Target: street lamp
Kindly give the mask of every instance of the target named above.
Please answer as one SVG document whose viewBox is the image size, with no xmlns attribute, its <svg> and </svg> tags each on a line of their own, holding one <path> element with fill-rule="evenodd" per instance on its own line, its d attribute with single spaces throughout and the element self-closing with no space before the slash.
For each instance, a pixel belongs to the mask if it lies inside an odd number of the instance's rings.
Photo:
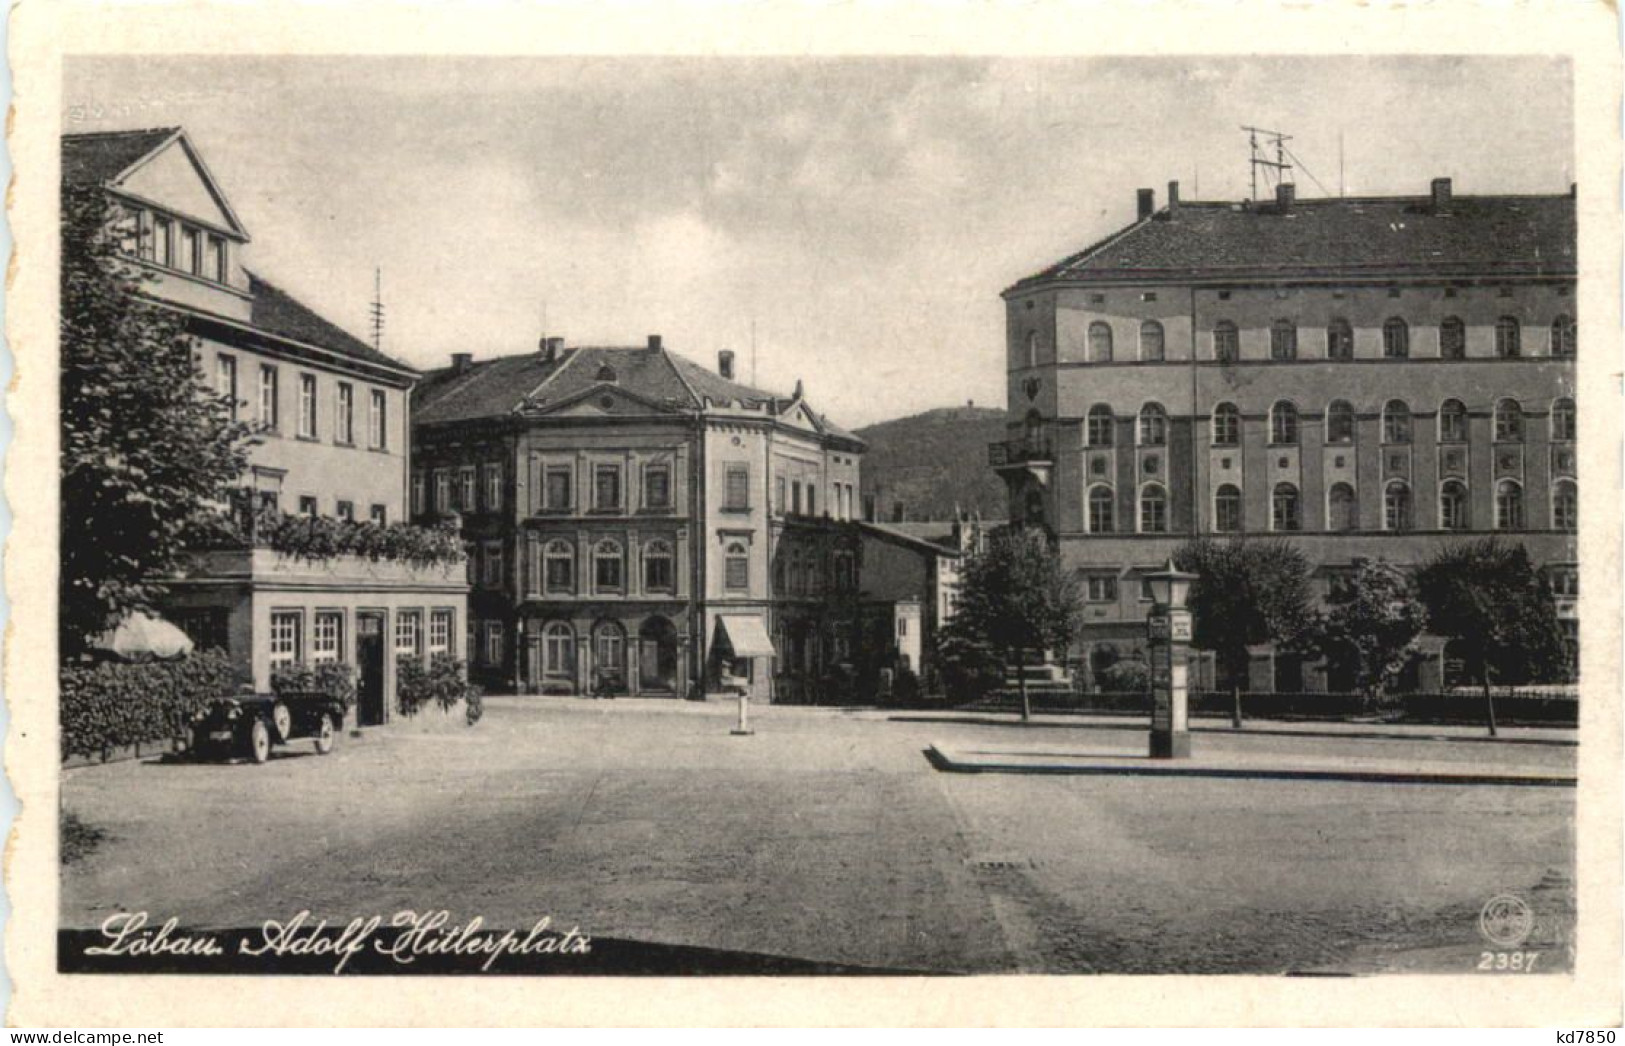
<svg viewBox="0 0 1625 1046">
<path fill-rule="evenodd" d="M 1153 604 L 1147 620 L 1151 667 L 1153 704 L 1149 754 L 1153 758 L 1187 758 L 1190 753 L 1188 722 L 1187 650 L 1192 637 L 1192 617 L 1186 605 L 1191 587 L 1198 575 L 1178 570 L 1170 558 L 1163 570 L 1148 573 L 1144 578 L 1151 590 Z"/>
</svg>

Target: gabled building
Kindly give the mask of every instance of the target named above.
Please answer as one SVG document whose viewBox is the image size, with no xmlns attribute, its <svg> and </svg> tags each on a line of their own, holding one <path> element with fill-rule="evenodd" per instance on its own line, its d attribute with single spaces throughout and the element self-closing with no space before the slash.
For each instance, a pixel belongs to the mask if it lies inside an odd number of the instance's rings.
<svg viewBox="0 0 1625 1046">
<path fill-rule="evenodd" d="M 449 368 L 430 373 L 414 394 L 412 518 L 427 521 L 458 514 L 470 552 L 473 664 L 487 685 L 536 693 L 673 695 L 742 688 L 758 699 L 806 700 L 833 665 L 851 657 L 856 595 L 856 501 L 863 443 L 809 406 L 799 387 L 789 397 L 763 392 L 735 381 L 731 353 L 723 352 L 715 373 L 669 351 L 653 335 L 643 347 L 565 347 L 561 338 L 544 338 L 538 352 L 481 360 L 459 353 Z"/>
<path fill-rule="evenodd" d="M 418 372 L 346 332 L 246 266 L 251 237 L 184 129 L 160 128 L 62 136 L 62 175 L 65 189 L 92 187 L 106 194 L 130 231 L 123 250 L 150 300 L 181 315 L 195 342 L 196 362 L 215 392 L 231 398 L 237 418 L 254 425 L 259 438 L 251 451 L 247 500 L 263 512 L 290 512 L 383 524 L 405 521 L 407 501 L 409 394 Z M 283 662 L 343 661 L 358 666 L 360 681 L 359 724 L 379 724 L 392 714 L 396 655 L 462 654 L 467 587 L 459 569 L 427 569 L 342 556 L 307 564 L 283 557 L 249 538 L 241 548 L 200 551 L 187 575 L 171 582 L 167 611 L 201 646 L 227 649 L 256 688 L 268 689 L 272 668 Z"/>
<path fill-rule="evenodd" d="M 1009 438 L 990 446 L 990 463 L 1007 481 L 1012 518 L 1045 526 L 1057 536 L 1066 562 L 1082 575 L 1091 606 L 1082 645 L 1101 664 L 1140 644 L 1149 594 L 1142 577 L 1193 536 L 1285 536 L 1307 554 L 1323 587 L 1338 584 L 1360 557 L 1414 565 L 1448 541 L 1491 534 L 1516 538 L 1544 568 L 1572 631 L 1576 588 L 1576 221 L 1574 192 L 1539 196 L 1458 196 L 1444 177 L 1419 196 L 1298 200 L 1290 183 L 1266 202 L 1181 201 L 1176 182 L 1159 210 L 1150 189 L 1139 190 L 1135 219 L 1106 238 L 1006 289 Z M 1344 688 L 1308 667 L 1260 650 L 1251 683 L 1256 689 Z M 1438 688 L 1443 644 L 1433 643 L 1415 685 Z"/>
</svg>

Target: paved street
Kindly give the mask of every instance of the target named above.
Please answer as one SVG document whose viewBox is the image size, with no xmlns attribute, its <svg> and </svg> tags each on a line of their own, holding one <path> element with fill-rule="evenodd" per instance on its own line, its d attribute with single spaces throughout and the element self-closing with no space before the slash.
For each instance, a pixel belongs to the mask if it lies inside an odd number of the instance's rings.
<svg viewBox="0 0 1625 1046">
<path fill-rule="evenodd" d="M 115 911 L 140 909 L 199 928 L 253 925 L 307 908 L 331 919 L 438 906 L 500 926 L 528 926 L 543 914 L 594 935 L 907 970 L 1053 972 L 1470 970 L 1482 950 L 1476 915 L 1490 896 L 1513 891 L 1533 906 L 1539 923 L 1528 945 L 1560 969 L 1573 924 L 1573 789 L 1226 779 L 964 775 L 934 771 L 923 752 L 932 741 L 1087 746 L 1103 727 L 1018 728 L 994 723 L 796 708 L 755 709 L 755 737 L 730 737 L 731 705 L 499 697 L 476 728 L 447 735 L 375 734 L 319 759 L 304 745 L 264 766 L 131 762 L 64 773 L 63 807 L 107 837 L 63 876 L 63 926 L 90 928 Z M 1264 752 L 1491 763 L 1573 771 L 1573 746 L 1205 731 L 1194 744 L 1236 755 Z"/>
</svg>

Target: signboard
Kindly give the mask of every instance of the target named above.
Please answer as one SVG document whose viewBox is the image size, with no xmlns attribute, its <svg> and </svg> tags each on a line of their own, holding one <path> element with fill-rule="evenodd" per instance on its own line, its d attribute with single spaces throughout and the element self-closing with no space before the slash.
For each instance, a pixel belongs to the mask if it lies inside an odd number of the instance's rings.
<svg viewBox="0 0 1625 1046">
<path fill-rule="evenodd" d="M 1170 638 L 1177 642 L 1190 642 L 1192 638 L 1192 618 L 1187 614 L 1172 617 L 1170 622 L 1171 628 Z"/>
<path fill-rule="evenodd" d="M 1168 640 L 1170 636 L 1170 621 L 1168 617 L 1163 615 L 1152 615 L 1147 618 L 1148 635 L 1151 640 Z"/>
</svg>

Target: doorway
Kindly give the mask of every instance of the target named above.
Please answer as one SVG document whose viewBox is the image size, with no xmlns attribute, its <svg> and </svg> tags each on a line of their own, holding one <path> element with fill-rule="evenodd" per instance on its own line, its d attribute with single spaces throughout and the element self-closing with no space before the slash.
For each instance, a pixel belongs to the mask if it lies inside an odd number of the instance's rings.
<svg viewBox="0 0 1625 1046">
<path fill-rule="evenodd" d="M 357 713 L 356 724 L 361 727 L 382 725 L 385 721 L 384 656 L 384 617 L 382 613 L 370 612 L 357 614 L 356 656 L 357 660 Z"/>
</svg>

